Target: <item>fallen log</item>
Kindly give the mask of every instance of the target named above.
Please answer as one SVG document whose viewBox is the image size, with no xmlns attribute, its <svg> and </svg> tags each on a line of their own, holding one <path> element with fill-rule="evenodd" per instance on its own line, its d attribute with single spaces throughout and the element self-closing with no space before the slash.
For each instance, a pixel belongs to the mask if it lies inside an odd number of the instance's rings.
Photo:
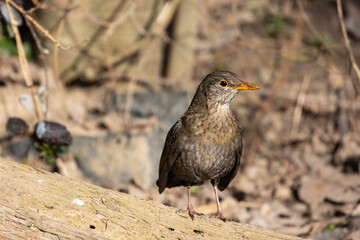
<svg viewBox="0 0 360 240">
<path fill-rule="evenodd" d="M 197 217 L 193 222 L 187 214 L 175 214 L 176 209 L 146 199 L 142 199 L 129 195 L 79 181 L 74 180 L 58 174 L 48 172 L 1 158 L 0 159 L 0 239 L 126 239 L 246 239 L 250 240 L 255 239 L 301 239 L 296 237 L 282 234 L 250 225 L 233 222 L 224 222 L 206 217 Z"/>
</svg>

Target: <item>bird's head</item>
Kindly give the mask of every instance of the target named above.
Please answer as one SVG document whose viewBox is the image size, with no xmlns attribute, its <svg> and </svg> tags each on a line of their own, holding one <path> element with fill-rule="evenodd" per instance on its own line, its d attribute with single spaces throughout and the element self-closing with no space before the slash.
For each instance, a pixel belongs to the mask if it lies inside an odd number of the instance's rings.
<svg viewBox="0 0 360 240">
<path fill-rule="evenodd" d="M 209 100 L 215 104 L 228 104 L 236 95 L 238 93 L 242 90 L 255 90 L 259 89 L 259 87 L 251 83 L 246 82 L 240 79 L 240 78 L 237 74 L 227 71 L 217 71 L 211 73 L 206 76 L 199 86 L 198 91 L 202 91 L 205 98 Z"/>
</svg>

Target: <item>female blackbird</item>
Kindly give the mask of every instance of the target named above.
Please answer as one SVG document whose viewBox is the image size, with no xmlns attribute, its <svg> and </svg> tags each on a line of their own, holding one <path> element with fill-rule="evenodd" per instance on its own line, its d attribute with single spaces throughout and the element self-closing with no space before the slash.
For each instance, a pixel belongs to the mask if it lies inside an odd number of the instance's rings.
<svg viewBox="0 0 360 240">
<path fill-rule="evenodd" d="M 218 189 L 221 191 L 225 189 L 236 175 L 239 168 L 242 151 L 242 145 L 241 128 L 229 106 L 230 102 L 240 90 L 255 90 L 260 88 L 256 85 L 242 81 L 239 76 L 231 72 L 225 71 L 219 71 L 208 74 L 200 84 L 188 109 L 185 113 L 174 125 L 170 130 L 167 135 L 159 166 L 159 178 L 156 183 L 159 188 L 159 192 L 162 193 L 166 187 L 187 186 L 188 205 L 186 211 L 194 221 L 194 214 L 201 215 L 195 211 L 191 203 L 190 194 L 190 186 L 202 184 L 205 181 L 210 180 L 214 189 L 217 205 L 217 213 L 215 217 L 225 221 L 220 206 L 218 195 Z"/>
</svg>

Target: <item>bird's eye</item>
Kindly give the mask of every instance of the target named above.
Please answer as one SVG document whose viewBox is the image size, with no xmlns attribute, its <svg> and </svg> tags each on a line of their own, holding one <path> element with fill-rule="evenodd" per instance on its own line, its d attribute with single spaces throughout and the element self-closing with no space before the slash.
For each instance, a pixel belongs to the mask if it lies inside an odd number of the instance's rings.
<svg viewBox="0 0 360 240">
<path fill-rule="evenodd" d="M 221 80 L 219 83 L 219 85 L 223 87 L 227 87 L 228 86 L 228 82 L 224 80 Z"/>
</svg>

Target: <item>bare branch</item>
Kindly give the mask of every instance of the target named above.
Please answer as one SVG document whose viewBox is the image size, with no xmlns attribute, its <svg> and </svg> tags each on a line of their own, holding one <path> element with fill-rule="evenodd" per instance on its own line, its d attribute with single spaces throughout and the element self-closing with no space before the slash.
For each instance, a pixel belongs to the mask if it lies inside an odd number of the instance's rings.
<svg viewBox="0 0 360 240">
<path fill-rule="evenodd" d="M 88 39 L 86 39 L 74 45 L 70 46 L 64 46 L 57 41 L 54 37 L 35 20 L 21 7 L 19 6 L 11 0 L 5 0 L 8 2 L 21 13 L 22 13 L 24 17 L 28 20 L 41 32 L 51 41 L 58 47 L 63 50 L 69 50 L 88 41 Z"/>
<path fill-rule="evenodd" d="M 28 63 L 26 57 L 21 38 L 17 25 L 15 23 L 15 19 L 11 10 L 10 4 L 8 3 L 12 0 L 5 0 L 11 23 L 11 26 L 15 36 L 19 59 L 20 65 L 24 78 L 26 85 L 29 90 L 33 103 L 35 109 L 35 113 L 38 121 L 40 121 L 43 119 L 43 115 L 41 111 L 35 96 L 35 93 L 33 83 L 30 72 Z"/>
<path fill-rule="evenodd" d="M 344 38 L 345 44 L 346 49 L 348 53 L 350 62 L 352 67 L 355 72 L 358 82 L 352 81 L 353 83 L 354 88 L 356 92 L 356 94 L 359 94 L 360 90 L 359 88 L 358 90 L 360 83 L 360 71 L 359 67 L 356 62 L 352 49 L 350 45 L 350 41 L 345 27 L 343 13 L 341 0 L 337 0 L 337 7 L 338 15 L 342 32 Z"/>
</svg>

